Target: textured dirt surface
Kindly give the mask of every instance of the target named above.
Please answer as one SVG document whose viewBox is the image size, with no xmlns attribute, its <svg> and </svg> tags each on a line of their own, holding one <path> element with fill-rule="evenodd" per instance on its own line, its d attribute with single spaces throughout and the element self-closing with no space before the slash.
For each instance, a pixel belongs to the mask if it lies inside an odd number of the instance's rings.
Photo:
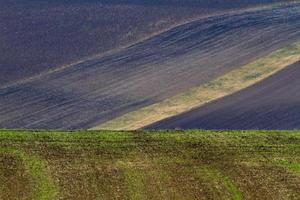
<svg viewBox="0 0 300 200">
<path fill-rule="evenodd" d="M 106 56 L 94 58 L 51 73 L 47 73 L 33 79 L 0 89 L 0 127 L 12 128 L 88 128 L 130 111 L 156 102 L 195 86 L 202 84 L 246 63 L 299 39 L 300 35 L 300 5 L 293 5 L 271 9 L 267 9 L 217 16 L 198 20 L 182 25 L 142 42 Z"/>
<path fill-rule="evenodd" d="M 131 43 L 167 28 L 179 22 L 196 16 L 195 9 L 189 8 L 178 8 L 178 11 L 170 7 L 155 6 L 151 7 L 143 5 L 125 4 L 110 4 L 93 1 L 71 1 L 67 2 L 61 1 L 19 1 L 15 0 L 9 1 L 0 1 L 0 26 L 3 27 L 0 31 L 0 39 L 1 43 L 0 50 L 1 55 L 0 62 L 0 85 L 4 85 L 51 69 L 83 59 L 85 57 L 104 52 Z"/>
<path fill-rule="evenodd" d="M 233 1 L 224 1 L 224 3 L 212 3 L 208 0 L 200 1 L 195 0 L 189 1 L 177 0 L 167 1 L 163 0 L 155 1 L 131 0 L 87 0 L 71 0 L 67 1 L 61 0 L 46 0 L 42 1 L 30 0 L 25 1 L 15 0 L 1 0 L 0 5 L 0 39 L 1 43 L 0 48 L 0 86 L 6 84 L 64 65 L 81 60 L 85 57 L 97 54 L 129 44 L 150 36 L 170 27 L 186 21 L 192 18 L 229 10 L 243 8 L 249 6 L 256 6 L 259 2 L 263 3 L 274 2 L 278 2 L 273 0 L 259 1 L 253 1 L 249 2 L 245 0 Z"/>
<path fill-rule="evenodd" d="M 148 129 L 173 129 L 177 128 L 186 129 L 193 129 L 197 128 L 204 129 L 300 129 L 300 78 L 300 61 L 277 74 L 253 86 L 235 94 L 224 98 L 200 108 L 191 111 L 162 121 L 149 126 Z"/>
<path fill-rule="evenodd" d="M 24 199 L 41 199 L 92 200 L 96 199 L 115 200 L 162 200 L 212 200 L 243 200 L 249 200 L 300 199 L 300 136 L 299 131 L 233 131 L 229 132 L 205 131 L 159 131 L 147 132 L 143 131 L 127 132 L 91 131 L 80 131 L 66 132 L 50 131 L 0 130 L 0 198 L 5 200 Z M 42 166 L 36 163 L 45 163 Z"/>
</svg>

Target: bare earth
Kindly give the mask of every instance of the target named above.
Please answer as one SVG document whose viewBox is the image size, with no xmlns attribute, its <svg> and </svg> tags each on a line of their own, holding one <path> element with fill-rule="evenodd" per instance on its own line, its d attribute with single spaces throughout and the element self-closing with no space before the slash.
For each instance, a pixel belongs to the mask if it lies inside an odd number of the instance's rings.
<svg viewBox="0 0 300 200">
<path fill-rule="evenodd" d="M 249 88 L 219 100 L 208 105 L 174 117 L 162 121 L 146 127 L 149 129 L 172 129 L 176 128 L 187 129 L 256 129 L 300 129 L 300 82 L 299 78 L 300 74 L 300 62 L 290 66 L 281 72 Z"/>
<path fill-rule="evenodd" d="M 64 129 L 89 128 L 123 114 L 141 107 L 149 105 L 167 98 L 194 86 L 198 86 L 234 69 L 271 52 L 285 45 L 300 39 L 300 5 L 294 5 L 270 9 L 266 9 L 212 17 L 198 20 L 182 25 L 149 39 L 132 46 L 102 57 L 95 57 L 89 60 L 45 74 L 24 82 L 0 89 L 0 126 L 7 128 L 59 128 Z"/>
<path fill-rule="evenodd" d="M 195 18 L 255 6 L 259 6 L 277 2 L 288 2 L 285 0 L 222 0 L 217 3 L 213 3 L 209 0 L 157 0 L 155 1 L 145 0 L 45 0 L 41 1 L 31 0 L 24 1 L 20 0 L 1 0 L 0 5 L 0 39 L 1 43 L 0 48 L 0 86 L 10 84 L 23 79 L 55 68 L 82 60 L 87 57 L 115 49 L 134 43 L 138 41 Z"/>
</svg>

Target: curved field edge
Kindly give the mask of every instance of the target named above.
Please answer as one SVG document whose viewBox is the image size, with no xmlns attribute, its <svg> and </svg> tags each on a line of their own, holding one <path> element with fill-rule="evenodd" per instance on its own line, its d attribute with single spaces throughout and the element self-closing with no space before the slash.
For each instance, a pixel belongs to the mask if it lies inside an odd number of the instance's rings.
<svg viewBox="0 0 300 200">
<path fill-rule="evenodd" d="M 56 199 L 208 199 L 299 199 L 300 177 L 296 167 L 300 162 L 300 131 L 203 131 L 199 130 L 183 131 L 136 131 L 132 132 L 120 131 L 54 131 L 0 130 L 0 149 L 11 149 L 14 154 L 32 158 L 39 158 L 44 164 L 30 164 L 44 173 L 46 163 L 53 179 L 60 184 Z M 29 165 L 28 158 L 22 158 Z M 47 191 L 47 187 L 36 187 L 42 189 Z M 50 196 L 45 196 L 39 199 L 46 199 Z"/>
<path fill-rule="evenodd" d="M 46 24 L 51 18 L 54 24 L 65 19 L 57 13 L 63 6 L 67 16 L 72 16 L 81 20 L 81 24 L 86 24 L 85 28 L 80 27 L 76 22 L 61 28 L 66 31 L 66 27 L 70 26 L 68 33 L 74 35 L 75 31 L 82 29 L 78 34 L 84 34 L 77 38 L 81 38 L 77 45 L 81 44 L 77 57 L 69 51 L 65 53 L 67 55 L 57 55 L 54 48 L 57 46 L 57 42 L 47 46 L 36 45 L 31 47 L 24 55 L 20 55 L 16 52 L 20 51 L 20 47 L 14 49 L 14 45 L 8 40 L 10 37 L 14 38 L 15 31 L 9 26 L 8 30 L 13 31 L 8 38 L 4 37 L 4 46 L 9 46 L 10 52 L 14 51 L 14 54 L 19 56 L 14 59 L 8 59 L 8 64 L 4 64 L 1 67 L 5 68 L 5 66 L 15 67 L 19 66 L 22 59 L 27 61 L 27 67 L 31 67 L 36 72 L 25 72 L 29 74 L 16 75 L 17 76 L 16 80 L 12 77 L 6 80 L 4 76 L 4 81 L 0 80 L 1 84 L 1 88 L 6 88 L 15 85 L 23 84 L 30 81 L 51 73 L 56 72 L 69 67 L 97 57 L 101 57 L 119 50 L 133 45 L 155 36 L 171 29 L 177 26 L 196 20 L 212 16 L 220 15 L 224 13 L 236 13 L 244 11 L 250 11 L 276 7 L 282 5 L 287 5 L 295 3 L 291 1 L 283 2 L 270 1 L 262 4 L 245 5 L 235 6 L 235 8 L 219 8 L 215 10 L 211 8 L 212 10 L 204 14 L 196 9 L 186 8 L 179 6 L 177 11 L 173 10 L 172 14 L 169 13 L 174 5 L 168 5 L 164 8 L 160 8 L 161 5 L 157 7 L 151 8 L 151 7 L 147 9 L 154 9 L 157 13 L 153 13 L 153 16 L 149 16 L 145 19 L 141 16 L 140 23 L 128 22 L 126 20 L 121 23 L 119 17 L 128 14 L 133 7 L 135 3 L 130 3 L 122 9 L 122 5 L 116 6 L 114 2 L 105 9 L 98 4 L 91 6 L 90 2 L 86 2 L 84 6 L 77 2 L 78 5 L 72 5 L 71 1 L 69 6 L 76 8 L 78 16 L 71 12 L 70 7 L 64 7 L 65 5 L 54 4 L 48 8 L 41 4 L 37 5 L 37 7 L 31 11 L 34 17 L 30 20 L 29 16 L 23 13 L 22 8 L 27 9 L 31 8 L 31 3 L 27 2 L 23 5 L 19 2 L 22 6 L 16 8 L 22 20 L 11 21 L 8 23 L 21 23 L 14 26 L 18 27 L 23 32 L 26 26 L 29 29 L 18 38 L 19 43 L 26 43 L 26 41 L 33 38 L 39 33 L 49 40 L 53 40 L 56 36 L 51 36 L 51 31 L 56 30 L 52 28 L 46 32 L 40 28 L 46 29 L 51 27 L 40 27 L 36 30 L 25 25 L 29 20 L 37 23 Z M 114 24 L 108 24 L 103 23 L 107 20 L 105 16 L 99 19 L 99 16 L 94 14 L 98 9 L 98 13 L 112 12 L 113 8 L 115 8 L 116 19 Z M 88 8 L 90 14 L 94 19 L 87 22 L 84 16 L 80 16 L 80 14 L 84 8 Z M 64 43 L 60 44 L 62 49 L 66 49 L 71 44 L 69 39 L 64 32 L 59 36 L 65 38 Z M 2 16 L 11 15 L 10 10 L 15 11 L 13 8 L 8 7 L 4 4 L 19 4 L 12 1 L 8 3 L 3 2 L 5 11 Z M 141 5 L 139 5 L 131 15 L 121 18 L 134 17 L 135 19 L 138 13 L 145 13 L 137 10 L 137 8 L 148 10 Z M 39 17 L 38 7 L 39 7 L 49 13 L 47 18 Z M 135 24 L 136 27 L 134 31 L 127 33 L 123 26 Z M 100 32 L 95 30 L 95 23 L 103 29 Z M 113 30 L 113 34 L 108 34 L 106 30 L 109 26 Z M 87 50 L 86 43 L 90 43 L 89 39 L 94 41 Z M 41 64 L 47 70 L 38 69 Z M 95 34 L 101 35 L 102 37 L 93 38 Z M 41 54 L 37 56 L 33 52 L 33 50 Z M 12 57 L 11 54 L 5 54 L 4 57 L 7 56 Z M 31 58 L 29 52 L 36 57 Z M 6 19 L 2 22 L 5 26 Z M 10 20 L 17 18 L 15 17 L 11 17 Z M 89 37 L 83 36 L 88 33 Z M 170 16 L 166 17 L 167 12 Z M 117 35 L 124 36 L 122 37 L 117 37 Z M 146 27 L 150 30 L 144 30 Z M 87 55 L 84 51 L 89 52 Z M 58 9 L 54 9 L 56 5 Z M 55 15 L 56 19 L 52 19 Z M 26 47 L 21 46 L 21 49 Z M 158 15 L 158 17 L 152 17 Z M 41 20 L 40 22 L 35 20 Z M 10 74 L 5 76 L 11 76 Z M 98 43 L 98 48 L 96 48 Z M 37 63 L 39 61 L 42 63 Z"/>
<path fill-rule="evenodd" d="M 264 57 L 230 72 L 212 81 L 200 86 L 192 88 L 185 92 L 172 97 L 165 100 L 126 114 L 92 128 L 90 130 L 134 130 L 142 128 L 159 121 L 188 111 L 218 99 L 232 94 L 246 88 L 267 78 L 282 70 L 292 64 L 300 60 L 300 43 L 298 42 L 278 50 Z"/>
<path fill-rule="evenodd" d="M 48 200 L 54 199 L 57 195 L 57 189 L 53 182 L 47 173 L 46 166 L 46 164 L 40 159 L 34 156 L 32 156 L 19 149 L 12 148 L 0 147 L 0 153 L 7 153 L 16 156 L 24 162 L 25 168 L 33 182 L 33 194 L 31 194 L 31 199 L 36 200 L 45 200 L 50 199 Z"/>
</svg>

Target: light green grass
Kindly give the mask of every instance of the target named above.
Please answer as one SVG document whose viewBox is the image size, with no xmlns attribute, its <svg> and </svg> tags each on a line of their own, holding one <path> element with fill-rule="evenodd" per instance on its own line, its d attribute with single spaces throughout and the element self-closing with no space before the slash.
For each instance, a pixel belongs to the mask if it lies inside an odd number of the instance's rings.
<svg viewBox="0 0 300 200">
<path fill-rule="evenodd" d="M 33 184 L 30 184 L 32 196 L 28 199 L 150 199 L 188 200 L 194 199 L 299 199 L 300 177 L 299 171 L 300 149 L 300 131 L 203 131 L 199 130 L 181 131 L 156 131 L 152 132 L 144 131 L 125 132 L 117 131 L 50 131 L 0 130 L 0 179 L 8 175 L 11 161 L 7 154 L 11 154 L 17 157 L 22 161 Z M 10 183 L 1 187 L 7 194 L 1 196 L 8 197 L 26 193 L 23 186 L 29 183 L 20 178 L 17 183 L 12 179 L 3 179 L 16 185 L 12 188 Z M 13 173 L 8 176 L 13 178 Z"/>
<path fill-rule="evenodd" d="M 127 170 L 124 174 L 126 182 L 125 180 L 125 182 L 127 186 L 127 190 L 129 198 L 133 200 L 147 199 L 146 198 L 146 179 L 144 171 L 138 170 Z"/>
<path fill-rule="evenodd" d="M 224 175 L 218 170 L 210 167 L 204 166 L 195 169 L 196 174 L 201 178 L 205 180 L 209 185 L 211 187 L 210 190 L 215 191 L 213 192 L 219 195 L 216 197 L 225 197 L 229 199 L 237 200 L 241 200 L 242 199 L 242 195 L 238 188 L 235 184 L 229 177 Z M 227 196 L 227 191 L 229 194 L 229 196 Z"/>
<path fill-rule="evenodd" d="M 281 165 L 296 173 L 300 175 L 300 163 L 296 163 L 291 161 L 284 160 L 278 163 L 282 164 Z"/>
<path fill-rule="evenodd" d="M 210 102 L 236 92 L 252 85 L 276 73 L 290 65 L 300 60 L 300 43 L 296 43 L 276 51 L 267 56 L 241 67 L 203 85 L 194 88 L 158 103 L 148 106 L 126 114 L 92 128 L 92 130 L 136 130 L 156 122 L 206 104 Z"/>
<path fill-rule="evenodd" d="M 33 189 L 33 193 L 31 199 L 38 200 L 50 200 L 55 199 L 56 196 L 58 192 L 57 193 L 56 187 L 46 171 L 46 166 L 44 162 L 36 157 L 27 154 L 21 150 L 20 149 L 6 148 L 1 147 L 0 149 L 0 153 L 8 153 L 18 157 L 22 160 L 25 165 L 25 169 L 26 168 L 33 183 L 34 188 Z"/>
</svg>

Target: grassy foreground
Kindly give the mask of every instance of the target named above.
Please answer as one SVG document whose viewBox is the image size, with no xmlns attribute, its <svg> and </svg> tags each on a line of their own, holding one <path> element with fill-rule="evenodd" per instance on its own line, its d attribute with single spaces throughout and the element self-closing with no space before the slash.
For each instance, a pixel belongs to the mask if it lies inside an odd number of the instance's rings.
<svg viewBox="0 0 300 200">
<path fill-rule="evenodd" d="M 281 199 L 300 199 L 300 131 L 243 131 L 220 132 L 208 131 L 175 131 L 147 132 L 143 131 L 129 132 L 93 131 L 59 132 L 1 130 L 0 135 L 0 199 L 161 199 Z"/>
<path fill-rule="evenodd" d="M 266 56 L 255 61 L 230 72 L 222 76 L 203 85 L 194 88 L 158 103 L 134 111 L 92 128 L 94 130 L 134 130 L 139 129 L 164 119 L 168 118 L 204 105 L 215 100 L 232 94 L 246 88 L 267 78 L 294 63 L 300 60 L 300 44 L 299 42 L 278 50 Z"/>
</svg>

